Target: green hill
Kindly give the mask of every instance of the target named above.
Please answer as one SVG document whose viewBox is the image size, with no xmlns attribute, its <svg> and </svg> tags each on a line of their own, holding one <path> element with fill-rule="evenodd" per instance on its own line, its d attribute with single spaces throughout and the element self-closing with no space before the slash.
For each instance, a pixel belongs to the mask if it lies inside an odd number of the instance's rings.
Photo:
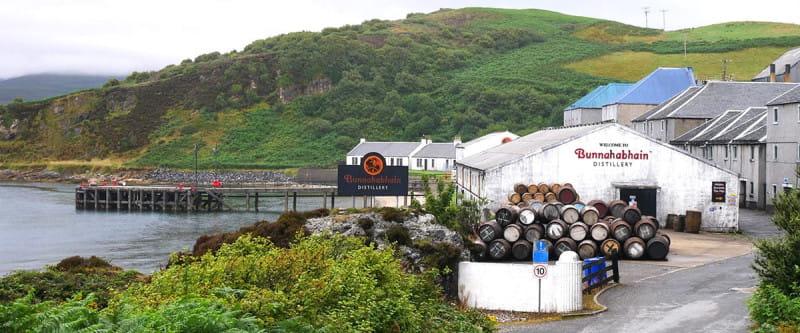
<svg viewBox="0 0 800 333">
<path fill-rule="evenodd" d="M 738 80 L 747 80 L 788 49 L 800 45 L 800 25 L 741 22 L 668 32 L 625 25 L 619 23 L 540 10 L 470 8 L 407 15 L 406 19 L 394 21 L 375 20 L 321 31 L 292 33 L 254 41 L 238 52 L 204 54 L 152 73 L 133 73 L 118 85 L 42 101 L 7 104 L 0 109 L 0 164 L 24 166 L 34 164 L 194 168 L 194 145 L 198 146 L 200 168 L 275 168 L 330 165 L 339 162 L 360 139 L 417 141 L 424 134 L 438 141 L 450 141 L 456 134 L 467 140 L 491 131 L 510 130 L 523 135 L 543 127 L 561 124 L 563 108 L 603 83 L 635 81 L 660 66 L 693 66 L 700 79 L 721 73 L 721 59 L 736 59 L 728 67 Z"/>
</svg>

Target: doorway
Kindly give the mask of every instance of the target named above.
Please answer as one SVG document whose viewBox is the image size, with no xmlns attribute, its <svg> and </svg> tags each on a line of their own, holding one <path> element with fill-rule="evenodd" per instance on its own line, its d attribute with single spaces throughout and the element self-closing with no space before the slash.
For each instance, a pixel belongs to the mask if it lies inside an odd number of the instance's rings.
<svg viewBox="0 0 800 333">
<path fill-rule="evenodd" d="M 635 198 L 638 207 L 642 214 L 643 215 L 656 216 L 657 208 L 657 191 L 653 188 L 648 189 L 634 188 L 620 188 L 620 199 L 626 202 L 630 202 L 632 198 Z"/>
<path fill-rule="evenodd" d="M 746 197 L 747 181 L 741 180 L 739 186 L 739 207 L 742 208 L 746 208 Z"/>
</svg>

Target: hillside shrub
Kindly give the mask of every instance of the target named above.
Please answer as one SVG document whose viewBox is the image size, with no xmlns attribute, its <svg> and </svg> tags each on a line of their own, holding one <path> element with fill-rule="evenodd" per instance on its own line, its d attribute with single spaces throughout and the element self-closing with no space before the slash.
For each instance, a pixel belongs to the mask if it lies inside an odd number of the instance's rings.
<svg viewBox="0 0 800 333">
<path fill-rule="evenodd" d="M 752 266 L 758 275 L 760 280 L 759 288 L 748 301 L 751 319 L 756 323 L 758 331 L 767 332 L 795 332 L 800 331 L 800 280 L 800 259 L 797 254 L 800 253 L 800 190 L 795 190 L 785 193 L 779 193 L 774 201 L 775 209 L 772 220 L 778 228 L 785 232 L 782 236 L 769 239 L 760 239 L 755 242 L 756 250 L 754 262 Z M 797 173 L 800 177 L 800 168 Z"/>
<path fill-rule="evenodd" d="M 361 239 L 344 237 L 303 236 L 287 249 L 277 247 L 264 238 L 242 236 L 235 243 L 223 245 L 216 253 L 204 255 L 199 261 L 183 266 L 175 266 L 154 274 L 151 283 L 138 285 L 128 289 L 114 304 L 113 308 L 158 308 L 191 295 L 218 301 L 253 315 L 263 327 L 295 318 L 301 323 L 333 331 L 440 331 L 455 332 L 486 331 L 491 329 L 491 323 L 478 313 L 470 310 L 462 311 L 442 303 L 440 291 L 431 283 L 437 271 L 432 269 L 427 275 L 413 275 L 404 273 L 390 250 L 377 250 L 365 245 Z"/>
</svg>

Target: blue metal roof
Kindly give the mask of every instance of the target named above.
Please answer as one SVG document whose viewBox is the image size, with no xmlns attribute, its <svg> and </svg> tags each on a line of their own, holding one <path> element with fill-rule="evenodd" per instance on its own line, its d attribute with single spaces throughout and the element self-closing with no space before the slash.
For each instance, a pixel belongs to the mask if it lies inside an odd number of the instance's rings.
<svg viewBox="0 0 800 333">
<path fill-rule="evenodd" d="M 630 88 L 634 84 L 630 83 L 611 83 L 606 85 L 600 86 L 571 105 L 564 109 L 566 111 L 581 108 L 595 108 L 599 109 L 613 100 L 620 94 Z"/>
<path fill-rule="evenodd" d="M 695 79 L 692 67 L 670 68 L 666 68 L 660 67 L 633 85 L 626 91 L 620 94 L 613 100 L 605 104 L 650 104 L 657 105 L 669 99 L 678 93 L 690 87 L 696 86 Z"/>
</svg>

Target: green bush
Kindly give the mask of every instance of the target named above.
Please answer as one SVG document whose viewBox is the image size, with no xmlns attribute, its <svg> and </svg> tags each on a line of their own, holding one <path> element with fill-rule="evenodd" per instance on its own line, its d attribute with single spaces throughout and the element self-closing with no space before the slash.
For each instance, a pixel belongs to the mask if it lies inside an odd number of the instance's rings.
<svg viewBox="0 0 800 333">
<path fill-rule="evenodd" d="M 286 249 L 278 248 L 265 239 L 242 236 L 234 244 L 225 244 L 214 254 L 208 253 L 198 261 L 184 266 L 174 266 L 155 274 L 150 283 L 129 288 L 122 297 L 117 299 L 111 308 L 159 308 L 191 295 L 217 300 L 255 316 L 261 325 L 268 326 L 296 318 L 299 324 L 336 331 L 433 331 L 462 332 L 491 330 L 491 324 L 485 317 L 474 311 L 461 311 L 442 303 L 440 291 L 432 284 L 434 269 L 427 275 L 413 275 L 404 273 L 391 251 L 380 251 L 364 245 L 362 240 L 353 238 L 312 236 L 303 237 Z"/>
<path fill-rule="evenodd" d="M 769 284 L 763 283 L 748 301 L 748 306 L 750 310 L 750 318 L 759 325 L 758 331 L 768 332 L 772 331 L 789 332 L 796 332 L 800 330 L 800 298 L 796 297 L 791 297 L 783 293 L 777 288 Z"/>
<path fill-rule="evenodd" d="M 800 280 L 800 256 L 796 255 L 800 252 L 800 191 L 796 190 L 789 193 L 780 193 L 775 201 L 775 212 L 772 219 L 776 226 L 785 233 L 780 237 L 769 239 L 762 239 L 755 242 L 756 250 L 753 267 L 762 282 L 774 286 L 783 293 L 791 297 L 800 297 L 800 289 L 795 288 L 793 284 Z"/>
</svg>

